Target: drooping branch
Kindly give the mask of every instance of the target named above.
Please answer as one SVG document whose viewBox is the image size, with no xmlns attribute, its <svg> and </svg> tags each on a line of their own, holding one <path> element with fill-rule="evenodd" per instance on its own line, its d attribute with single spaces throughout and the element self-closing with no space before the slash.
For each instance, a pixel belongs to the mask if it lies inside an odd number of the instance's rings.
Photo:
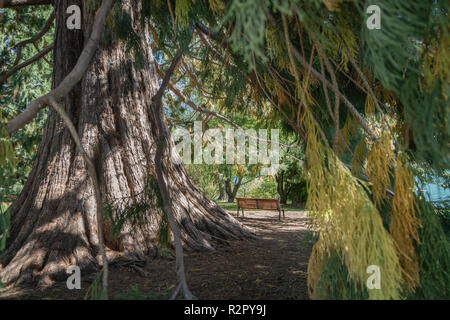
<svg viewBox="0 0 450 320">
<path fill-rule="evenodd" d="M 55 18 L 55 13 L 54 10 L 48 19 L 43 29 L 37 34 L 31 38 L 23 41 L 18 44 L 15 47 L 16 52 L 17 50 L 16 58 L 14 63 L 13 66 L 17 65 L 20 61 L 22 54 L 22 50 L 25 45 L 32 43 L 36 44 L 36 42 L 44 36 L 48 31 L 51 27 Z"/>
<path fill-rule="evenodd" d="M 323 59 L 326 67 L 329 73 L 332 80 L 333 89 L 335 106 L 333 119 L 335 123 L 335 131 L 333 144 L 333 148 L 336 152 L 340 132 L 339 127 L 339 108 L 340 102 L 339 89 L 335 73 L 333 68 L 327 56 L 320 43 L 317 39 L 315 35 L 311 32 L 311 37 L 313 40 L 319 54 Z M 321 72 L 322 77 L 325 78 L 325 73 Z"/>
<path fill-rule="evenodd" d="M 42 58 L 51 68 L 53 65 L 53 63 L 52 63 L 48 60 L 46 56 L 43 56 Z M 36 44 L 38 43 L 33 43 L 34 46 L 37 51 L 41 51 L 38 45 Z"/>
<path fill-rule="evenodd" d="M 273 99 L 270 93 L 267 91 L 265 86 L 259 76 L 256 68 L 253 73 L 253 75 L 256 80 L 254 81 L 255 85 L 259 87 L 261 89 L 265 96 L 272 105 L 277 109 L 287 122 L 294 130 L 296 132 L 305 140 L 306 140 L 306 134 L 295 121 L 292 120 L 283 110 Z M 256 66 L 255 58 L 253 54 L 253 62 Z"/>
<path fill-rule="evenodd" d="M 114 0 L 105 0 L 96 15 L 93 26 L 91 35 L 84 48 L 75 66 L 72 70 L 62 81 L 57 87 L 44 96 L 38 98 L 31 102 L 25 110 L 13 119 L 7 123 L 6 128 L 10 135 L 32 121 L 40 110 L 46 106 L 45 101 L 51 96 L 55 101 L 59 101 L 69 93 L 76 84 L 80 81 L 87 70 L 91 60 L 100 42 L 105 20 Z"/>
<path fill-rule="evenodd" d="M 167 85 L 172 92 L 184 103 L 189 106 L 194 110 L 207 115 L 212 116 L 231 125 L 236 129 L 240 131 L 246 136 L 256 141 L 266 142 L 270 144 L 274 143 L 273 141 L 253 136 L 245 132 L 243 128 L 231 120 L 224 116 L 216 112 L 197 106 L 194 102 L 189 99 L 182 93 L 170 82 Z M 164 74 L 155 62 L 156 71 L 160 77 L 164 78 Z M 298 146 L 287 145 L 282 143 L 276 142 L 279 146 L 287 148 L 298 148 Z"/>
<path fill-rule="evenodd" d="M 170 82 L 170 78 L 172 74 L 173 74 L 178 63 L 181 59 L 181 54 L 179 51 L 173 58 L 171 64 L 166 72 L 161 85 L 158 91 L 152 99 L 157 108 L 158 106 L 159 105 L 157 104 L 162 105 L 162 98 L 165 91 Z"/>
<path fill-rule="evenodd" d="M 176 222 L 172 207 L 172 202 L 168 185 L 165 179 L 163 163 L 164 150 L 168 143 L 170 137 L 168 128 L 164 120 L 164 117 L 162 105 L 162 97 L 166 88 L 169 84 L 170 78 L 181 58 L 181 52 L 178 52 L 172 61 L 172 62 L 164 77 L 161 85 L 158 91 L 152 99 L 152 108 L 155 115 L 157 128 L 159 135 L 159 139 L 155 154 L 155 168 L 157 179 L 163 202 L 164 211 L 167 215 L 170 227 L 174 237 L 174 243 L 176 254 L 176 263 L 178 283 L 179 283 L 177 289 L 173 295 L 174 299 L 177 292 L 182 287 L 184 297 L 189 300 L 195 299 L 188 287 L 185 276 L 183 252 L 180 231 Z"/>
<path fill-rule="evenodd" d="M 288 47 L 288 51 L 292 52 L 295 57 L 306 70 L 310 70 L 314 77 L 321 81 L 338 96 L 335 98 L 340 98 L 355 117 L 359 122 L 364 130 L 367 134 L 371 140 L 376 140 L 377 136 L 373 133 L 366 122 L 363 117 L 345 95 L 344 95 L 322 74 L 315 69 L 304 57 L 297 49 L 292 43 L 289 39 L 285 42 Z M 275 26 L 276 22 L 273 16 L 269 11 L 265 10 L 266 15 L 271 24 Z"/>
<path fill-rule="evenodd" d="M 262 90 L 266 97 L 269 101 L 284 117 L 289 124 L 293 127 L 295 131 L 303 137 L 303 139 L 306 139 L 306 136 L 302 129 L 289 117 L 286 114 L 273 100 L 271 96 L 267 91 L 265 87 L 259 78 L 256 70 L 254 70 L 249 76 L 250 79 L 256 87 L 258 87 Z M 213 40 L 219 42 L 224 49 L 228 49 L 228 42 L 226 38 L 221 36 L 216 32 L 210 29 L 203 24 L 198 22 L 196 25 L 196 29 L 202 33 L 206 35 Z M 257 62 L 253 61 L 254 65 Z"/>
<path fill-rule="evenodd" d="M 28 6 L 39 5 L 53 5 L 53 0 L 0 0 L 0 8 L 12 8 Z"/>
<path fill-rule="evenodd" d="M 27 66 L 42 58 L 46 59 L 45 58 L 46 54 L 53 49 L 54 45 L 52 44 L 40 51 L 37 45 L 37 41 L 41 39 L 48 31 L 51 27 L 55 18 L 55 14 L 54 10 L 47 20 L 43 29 L 37 34 L 31 38 L 23 41 L 19 43 L 15 46 L 14 51 L 16 51 L 16 58 L 11 69 L 2 75 L 0 77 L 0 85 L 4 82 L 15 73 Z M 19 63 L 22 57 L 22 50 L 24 46 L 33 43 L 35 47 L 38 52 L 36 55 L 20 64 Z"/>
<path fill-rule="evenodd" d="M 208 36 L 212 39 L 216 41 L 221 43 L 221 45 L 223 48 L 227 48 L 228 46 L 228 42 L 226 38 L 221 36 L 216 32 L 210 29 L 206 26 L 203 24 L 199 22 L 197 22 L 195 26 L 196 26 L 196 29 L 200 31 L 204 34 Z"/>
<path fill-rule="evenodd" d="M 364 84 L 367 90 L 367 95 L 368 93 L 371 97 L 374 103 L 376 108 L 383 116 L 382 118 L 391 134 L 391 135 L 394 139 L 395 135 L 392 130 L 392 129 L 387 120 L 384 112 L 380 106 L 379 102 L 369 83 L 367 79 L 362 71 L 355 62 L 351 59 L 352 66 L 354 67 Z M 394 142 L 395 144 L 395 139 Z"/>
<path fill-rule="evenodd" d="M 225 97 L 215 96 L 213 96 L 213 93 L 209 92 L 208 92 L 201 86 L 199 81 L 197 77 L 191 70 L 183 58 L 181 62 L 185 70 L 192 81 L 197 88 L 200 94 L 204 97 L 208 99 L 225 99 Z"/>
<path fill-rule="evenodd" d="M 295 57 L 303 66 L 309 72 L 313 74 L 313 76 L 322 82 L 324 86 L 324 90 L 330 89 L 336 96 L 335 102 L 338 99 L 343 101 L 350 111 L 357 119 L 371 140 L 376 140 L 377 138 L 375 134 L 370 129 L 362 116 L 347 98 L 347 97 L 340 92 L 335 81 L 333 85 L 326 77 L 324 72 L 320 73 L 309 63 L 306 60 L 289 40 L 288 44 L 291 51 Z M 264 93 L 267 98 L 283 115 L 286 120 L 294 129 L 297 132 L 305 139 L 305 133 L 300 131 L 300 129 L 295 122 L 293 122 L 273 100 L 271 96 L 267 91 L 259 78 L 257 71 L 255 73 L 256 79 L 256 83 Z M 227 48 L 227 40 L 201 23 L 197 23 L 196 28 L 204 34 L 208 36 L 213 40 L 222 42 L 222 47 Z M 333 113 L 330 107 L 330 115 L 335 122 L 337 107 L 337 102 Z M 269 12 L 265 12 L 269 20 L 272 24 L 276 24 L 275 20 Z M 340 136 L 344 141 L 346 148 L 350 149 L 345 141 L 341 131 L 340 130 L 336 130 Z M 389 195 L 393 196 L 394 192 L 388 188 L 386 191 Z M 362 174 L 362 179 L 366 181 L 370 181 L 365 174 Z M 344 163 L 351 171 L 351 165 Z M 327 69 L 332 70 L 331 65 L 327 65 Z M 271 70 L 271 66 L 267 62 L 269 71 Z M 288 154 L 294 158 L 300 160 L 293 156 Z M 255 60 L 253 63 L 256 65 Z"/>
<path fill-rule="evenodd" d="M 44 57 L 51 51 L 53 50 L 54 46 L 54 44 L 52 44 L 48 46 L 31 58 L 21 63 L 16 65 L 4 74 L 0 76 L 0 84 L 3 83 L 8 80 L 9 76 L 10 77 L 17 72 L 27 66 L 35 62 Z"/>
<path fill-rule="evenodd" d="M 371 130 L 361 114 L 357 110 L 353 104 L 348 100 L 348 98 L 339 91 L 337 91 L 338 95 L 340 98 L 360 123 L 364 130 L 368 135 L 371 140 L 376 140 L 377 138 L 375 134 Z M 327 87 L 334 91 L 335 87 L 319 72 L 313 67 L 309 65 L 309 64 L 305 59 L 298 51 L 291 42 L 288 44 L 297 60 L 307 69 L 311 68 L 311 71 L 314 76 L 325 83 Z"/>
<path fill-rule="evenodd" d="M 367 182 L 371 183 L 371 181 L 363 171 L 360 176 L 360 180 L 361 179 Z M 393 197 L 395 194 L 395 192 L 388 188 L 385 189 L 387 190 L 385 190 L 387 194 Z M 341 162 L 351 171 L 353 170 L 353 166 L 344 162 Z"/>
</svg>

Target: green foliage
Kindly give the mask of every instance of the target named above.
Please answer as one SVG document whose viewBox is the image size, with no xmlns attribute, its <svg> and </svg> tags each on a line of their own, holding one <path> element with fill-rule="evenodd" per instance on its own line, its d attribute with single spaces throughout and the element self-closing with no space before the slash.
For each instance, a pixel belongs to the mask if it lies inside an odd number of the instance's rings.
<svg viewBox="0 0 450 320">
<path fill-rule="evenodd" d="M 152 31 L 153 50 L 158 62 L 162 58 L 166 63 L 180 48 L 184 54 L 182 59 L 192 62 L 196 77 L 195 83 L 184 74 L 179 83 L 188 88 L 191 93 L 199 82 L 206 92 L 214 92 L 214 96 L 220 96 L 225 99 L 212 99 L 208 102 L 215 104 L 219 107 L 234 108 L 239 104 L 244 106 L 250 99 L 246 99 L 249 89 L 246 85 L 248 81 L 247 66 L 241 54 L 230 50 L 206 50 L 201 44 L 199 35 L 195 35 L 194 42 L 192 33 L 198 23 L 209 25 L 213 30 L 222 16 L 218 9 L 221 5 L 221 0 L 173 1 L 147 1 L 148 13 L 151 18 Z M 194 97 L 189 93 L 183 90 L 184 94 L 193 101 L 197 102 L 201 95 Z M 226 37 L 226 35 L 219 33 L 217 37 Z M 171 106 L 173 99 L 168 98 Z M 199 106 L 206 107 L 208 106 L 199 104 Z M 170 2 L 170 10 L 168 5 Z"/>
<path fill-rule="evenodd" d="M 108 229 L 112 238 L 117 238 L 120 234 L 126 222 L 132 226 L 133 230 L 138 227 L 143 225 L 145 213 L 150 207 L 149 203 L 143 202 L 134 202 L 120 210 L 114 205 L 110 203 L 106 203 L 104 206 L 104 219 L 110 223 L 110 227 Z"/>
<path fill-rule="evenodd" d="M 408 68 L 418 72 L 418 61 L 419 47 L 417 42 L 424 38 L 428 30 L 427 27 L 429 7 L 429 3 L 425 1 L 400 1 L 378 0 L 369 0 L 365 2 L 365 7 L 372 5 L 377 5 L 382 8 L 381 29 L 370 30 L 363 23 L 362 28 L 362 39 L 366 46 L 366 53 L 367 65 L 377 78 L 381 80 L 385 87 L 394 90 L 399 90 L 404 80 L 403 75 Z"/>
<path fill-rule="evenodd" d="M 97 275 L 92 283 L 87 290 L 87 291 L 85 295 L 84 300 L 107 300 L 107 296 L 103 289 L 102 284 L 102 280 L 103 270 L 101 270 Z"/>
<path fill-rule="evenodd" d="M 217 199 L 219 196 L 219 188 L 223 187 L 224 181 L 219 178 L 219 169 L 216 165 L 202 164 L 186 164 L 185 167 L 188 174 L 196 186 L 200 188 L 205 194 L 208 198 L 213 199 Z M 219 185 L 222 184 L 222 186 Z"/>
<path fill-rule="evenodd" d="M 30 102 L 50 90 L 52 68 L 45 60 L 41 59 L 14 74 L 5 82 L 0 84 L 0 128 L 1 132 L 0 149 L 7 150 L 7 164 L 0 166 L 0 201 L 10 201 L 20 192 L 31 169 L 46 118 L 46 111 L 41 111 L 33 121 L 17 132 L 9 139 L 3 128 L 4 124 L 26 108 Z M 44 6 L 37 10 L 31 7 L 14 10 L 0 10 L 0 70 L 0 75 L 12 68 L 16 59 L 17 44 L 34 36 L 43 28 L 52 10 L 52 6 Z M 31 58 L 38 52 L 32 43 L 23 47 L 21 62 Z M 35 44 L 42 49 L 53 41 L 53 27 L 47 34 Z M 50 54 L 45 57 L 51 64 L 52 55 Z"/>
<path fill-rule="evenodd" d="M 171 294 L 170 294 L 169 290 L 163 290 L 162 292 L 158 293 L 152 293 L 154 292 L 146 293 L 142 293 L 140 290 L 138 285 L 131 285 L 129 289 L 128 289 L 126 293 L 121 293 L 114 296 L 114 300 L 165 300 L 169 299 Z"/>
<path fill-rule="evenodd" d="M 142 47 L 141 48 L 140 36 L 136 32 L 132 25 L 131 17 L 124 9 L 123 5 L 120 0 L 114 5 L 113 10 L 114 14 L 113 23 L 113 31 L 105 34 L 107 35 L 105 41 L 111 41 L 111 37 L 116 38 L 122 40 L 126 43 L 127 47 L 127 53 L 133 53 L 135 66 L 139 69 L 143 67 L 143 63 L 144 59 Z"/>
<path fill-rule="evenodd" d="M 379 150 L 380 159 L 385 158 L 394 145 L 396 155 L 405 148 L 419 164 L 428 163 L 439 175 L 449 167 L 448 147 L 449 143 L 448 117 L 450 112 L 448 106 L 449 86 L 448 75 L 449 65 L 448 52 L 449 38 L 447 1 L 332 1 L 259 1 L 251 3 L 255 6 L 252 13 L 247 7 L 250 1 L 233 0 L 228 8 L 225 21 L 233 24 L 231 35 L 232 48 L 244 56 L 252 71 L 258 74 L 270 94 L 264 93 L 285 113 L 285 117 L 300 123 L 302 114 L 311 113 L 301 128 L 306 132 L 307 148 L 313 150 L 321 145 L 331 146 L 335 137 L 335 127 L 341 128 L 348 114 L 344 108 L 337 108 L 340 114 L 339 122 L 335 123 L 330 106 L 336 97 L 326 88 L 321 88 L 320 78 L 309 81 L 309 72 L 304 64 L 292 58 L 292 54 L 273 39 L 283 39 L 292 43 L 305 60 L 310 59 L 310 64 L 328 79 L 332 79 L 334 71 L 340 91 L 350 100 L 359 114 L 379 136 L 381 122 L 396 122 L 398 128 L 391 140 Z M 319 153 L 307 152 L 306 160 L 309 166 L 321 169 L 316 172 L 309 168 L 307 174 L 314 204 L 323 209 L 323 220 L 318 223 L 328 234 L 341 216 L 347 220 L 354 211 L 358 216 L 358 224 L 372 214 L 377 230 L 368 226 L 354 229 L 366 234 L 353 241 L 360 247 L 366 236 L 374 237 L 369 232 L 383 234 L 384 244 L 383 253 L 365 248 L 366 253 L 354 253 L 345 259 L 346 272 L 331 258 L 332 267 L 324 266 L 324 251 L 344 238 L 345 231 L 352 222 L 348 221 L 337 227 L 339 236 L 327 243 L 323 239 L 310 262 L 309 277 L 317 293 L 324 289 L 323 297 L 362 298 L 362 288 L 342 292 L 347 273 L 353 274 L 358 260 L 366 255 L 377 255 L 377 260 L 388 251 L 389 261 L 384 260 L 393 278 L 389 283 L 391 298 L 400 297 L 401 271 L 397 258 L 404 254 L 403 249 L 394 247 L 391 234 L 387 234 L 386 223 L 381 226 L 373 202 L 373 186 L 369 197 L 357 180 L 358 196 L 366 207 L 362 210 L 354 200 L 339 214 L 340 206 L 356 195 L 354 190 L 345 192 L 349 182 L 338 187 L 333 179 L 340 177 L 338 172 L 333 173 L 330 182 L 323 181 L 324 170 L 329 162 L 329 157 Z M 365 145 L 359 123 L 351 131 L 349 127 L 344 138 L 348 144 L 339 155 L 339 160 L 351 161 L 357 172 L 363 172 L 371 145 Z M 398 202 L 393 211 L 397 214 L 396 243 L 403 239 L 414 238 L 416 225 L 411 214 L 407 220 L 406 213 L 411 213 L 411 187 L 405 183 L 403 192 L 397 192 L 395 199 L 404 199 L 409 206 L 402 211 Z M 427 251 L 429 261 L 446 255 L 447 240 L 444 233 L 436 231 L 435 236 L 442 239 L 435 252 L 426 248 L 440 239 L 428 239 L 432 233 L 422 232 L 423 243 L 421 261 Z M 377 194 L 383 196 L 392 184 L 389 165 L 369 177 L 372 185 L 379 188 Z M 381 30 L 369 30 L 366 26 L 366 6 L 377 4 L 382 9 Z M 435 228 L 429 217 L 439 222 L 436 213 L 424 217 L 422 231 Z M 363 107 L 374 96 L 379 101 L 375 112 Z M 392 208 L 388 206 L 383 211 L 383 222 L 388 221 Z M 280 29 L 282 13 L 290 27 L 285 31 Z M 325 53 L 315 54 L 310 43 L 324 48 Z M 445 265 L 439 265 L 440 277 L 448 285 L 442 271 L 449 268 Z M 329 59 L 335 71 L 328 67 L 324 71 L 323 64 Z M 424 269 L 421 278 L 434 283 Z M 265 43 L 261 31 L 271 29 Z M 449 210 L 442 209 L 441 217 L 447 217 Z M 375 93 L 362 93 L 370 86 Z M 353 245 L 347 244 L 340 249 L 350 250 Z M 314 130 L 307 129 L 311 122 L 315 124 Z M 269 70 L 276 65 L 278 74 Z M 323 268 L 323 274 L 318 274 L 317 267 Z M 395 167 L 395 175 L 399 177 L 399 168 Z M 331 96 L 324 100 L 324 92 Z M 350 77 L 353 84 L 346 85 Z M 355 14 L 348 16 L 351 8 Z M 377 295 L 369 292 L 371 299 Z M 359 74 L 356 80 L 351 74 Z M 345 194 L 336 193 L 336 188 Z M 348 79 L 342 77 L 345 71 Z M 327 282 L 331 285 L 325 291 Z M 330 277 L 334 271 L 336 278 Z M 249 23 L 257 27 L 252 29 Z M 366 245 L 373 245 L 370 240 Z"/>
<path fill-rule="evenodd" d="M 9 235 L 9 232 L 8 232 L 10 224 L 10 214 L 9 209 L 6 204 L 1 203 L 0 208 L 0 258 L 5 248 L 6 250 L 6 241 Z"/>
<path fill-rule="evenodd" d="M 247 197 L 256 198 L 279 198 L 277 191 L 277 186 L 275 180 L 271 177 L 269 177 L 265 176 L 267 177 L 262 177 L 256 180 L 256 184 L 255 182 L 249 189 L 245 196 Z"/>
<path fill-rule="evenodd" d="M 366 57 L 366 64 L 376 79 L 380 80 L 385 88 L 392 90 L 398 94 L 404 119 L 412 130 L 415 146 L 414 154 L 418 161 L 429 161 L 436 170 L 449 168 L 450 158 L 442 155 L 448 147 L 450 139 L 448 97 L 450 93 L 450 86 L 448 80 L 448 69 L 450 65 L 448 55 L 448 47 L 450 40 L 448 25 L 448 1 L 440 0 L 431 2 L 423 1 L 407 1 L 371 0 L 366 1 L 367 5 L 379 5 L 382 10 L 382 27 L 378 30 L 369 30 L 363 26 L 362 31 L 362 39 L 365 45 Z"/>
<path fill-rule="evenodd" d="M 265 36 L 265 25 L 267 18 L 264 9 L 268 1 L 262 0 L 233 0 L 226 13 L 223 19 L 223 24 L 233 20 L 234 30 L 230 38 L 231 43 L 235 51 L 241 51 L 244 57 L 245 61 L 249 64 L 249 68 L 255 68 L 253 56 L 253 53 L 264 62 L 267 60 L 262 49 Z"/>
<path fill-rule="evenodd" d="M 284 147 L 280 153 L 280 167 L 276 175 L 278 188 L 282 182 L 286 190 L 287 188 L 287 200 L 290 200 L 293 205 L 300 206 L 306 202 L 307 198 L 307 192 L 304 167 L 304 148 L 302 144 L 295 141 L 290 143 L 293 147 L 286 149 Z M 283 141 L 289 139 L 282 139 Z"/>
<path fill-rule="evenodd" d="M 176 49 L 186 50 L 191 41 L 192 35 L 196 23 L 205 20 L 210 21 L 213 19 L 212 14 L 206 1 L 202 0 L 197 1 L 181 0 L 172 0 L 168 1 L 146 1 L 144 14 L 150 17 L 153 25 L 157 31 L 159 45 L 164 46 L 168 49 Z M 168 4 L 170 1 L 170 9 Z"/>
<path fill-rule="evenodd" d="M 104 219 L 108 224 L 108 229 L 110 232 L 110 236 L 114 239 L 119 236 L 125 224 L 130 225 L 132 231 L 144 226 L 147 221 L 147 211 L 156 207 L 162 209 L 163 205 L 162 198 L 160 194 L 158 185 L 155 176 L 149 175 L 145 184 L 145 187 L 142 193 L 134 198 L 118 199 L 111 199 L 104 204 L 104 211 L 103 213 Z"/>
<path fill-rule="evenodd" d="M 437 215 L 440 219 L 442 226 L 443 230 L 450 242 L 450 201 L 447 200 L 442 203 L 438 206 L 436 206 L 436 209 Z"/>
<path fill-rule="evenodd" d="M 14 154 L 14 149 L 11 140 L 7 131 L 5 127 L 4 126 L 0 128 L 0 166 L 5 167 L 14 168 L 17 163 L 17 161 Z M 3 181 L 1 180 L 0 180 L 1 183 Z M 2 178 L 1 176 L 0 179 Z"/>
<path fill-rule="evenodd" d="M 51 81 L 51 69 L 47 62 L 41 60 L 19 71 L 8 78 L 6 82 L 0 84 L 0 216 L 0 256 L 5 249 L 10 221 L 10 213 L 8 207 L 4 202 L 10 202 L 20 192 L 29 173 L 35 156 L 36 146 L 40 139 L 42 128 L 46 118 L 45 112 L 40 112 L 36 119 L 19 131 L 11 138 L 6 131 L 5 124 L 9 120 L 23 110 L 31 101 L 49 90 Z M 51 6 L 44 6 L 38 11 L 29 7 L 16 10 L 0 10 L 0 67 L 0 76 L 12 68 L 15 62 L 17 50 L 16 45 L 21 42 L 34 36 L 43 28 L 52 10 Z M 31 58 L 38 52 L 34 46 L 30 44 L 23 47 L 21 62 Z M 35 43 L 37 47 L 42 48 L 51 43 L 53 30 Z M 47 55 L 47 59 L 51 63 L 51 56 Z"/>
<path fill-rule="evenodd" d="M 417 197 L 418 209 L 423 226 L 419 229 L 419 236 L 420 242 L 417 246 L 417 250 L 419 258 L 420 268 L 420 285 L 415 292 L 410 298 L 415 299 L 450 299 L 450 243 L 444 232 L 438 216 L 437 210 L 421 196 Z"/>
<path fill-rule="evenodd" d="M 288 196 L 288 200 L 290 200 L 293 205 L 301 205 L 306 203 L 307 199 L 307 189 L 306 180 L 302 180 L 299 182 L 293 182 Z"/>
<path fill-rule="evenodd" d="M 444 85 L 438 78 L 432 81 L 429 88 L 422 88 L 421 80 L 414 74 L 408 74 L 407 79 L 401 89 L 400 93 L 400 97 L 406 108 L 406 118 L 412 130 L 415 146 L 414 154 L 418 161 L 425 161 L 431 164 L 438 172 L 449 168 L 450 164 L 450 157 L 444 153 L 450 143 L 450 128 L 448 122 L 450 115 L 449 103 L 446 97 L 450 96 L 450 86 L 448 83 Z"/>
<path fill-rule="evenodd" d="M 264 64 L 268 60 L 265 43 L 266 27 L 268 19 L 266 12 L 282 13 L 291 16 L 293 12 L 297 13 L 300 20 L 312 30 L 318 30 L 319 25 L 324 25 L 325 18 L 321 17 L 321 11 L 316 9 L 321 6 L 321 1 L 302 1 L 278 0 L 274 1 L 264 0 L 233 0 L 227 8 L 224 16 L 221 22 L 221 26 L 225 24 L 233 24 L 233 31 L 229 39 L 234 50 L 241 53 L 245 61 L 248 65 L 249 69 L 254 69 L 260 63 Z M 274 49 L 269 47 L 268 49 Z"/>
<path fill-rule="evenodd" d="M 367 290 L 365 286 L 352 280 L 348 273 L 347 267 L 341 260 L 339 256 L 336 252 L 333 252 L 325 263 L 325 265 L 320 275 L 315 293 L 316 298 L 322 300 L 335 300 L 339 299 L 352 300 L 368 300 L 368 295 Z"/>
<path fill-rule="evenodd" d="M 104 204 L 104 219 L 108 225 L 109 237 L 116 240 L 120 235 L 123 229 L 126 224 L 130 226 L 131 232 L 135 232 L 140 228 L 144 227 L 148 222 L 148 212 L 157 208 L 161 214 L 161 218 L 156 239 L 158 250 L 158 254 L 164 256 L 170 247 L 170 236 L 171 232 L 167 214 L 163 208 L 163 202 L 158 183 L 156 179 L 153 175 L 149 175 L 146 181 L 144 190 L 141 194 L 134 198 L 118 199 L 112 199 Z"/>
</svg>

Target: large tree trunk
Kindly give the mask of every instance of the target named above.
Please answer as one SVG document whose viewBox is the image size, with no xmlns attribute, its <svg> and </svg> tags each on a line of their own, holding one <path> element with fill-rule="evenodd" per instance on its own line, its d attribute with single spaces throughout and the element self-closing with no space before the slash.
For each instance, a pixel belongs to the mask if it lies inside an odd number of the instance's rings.
<svg viewBox="0 0 450 320">
<path fill-rule="evenodd" d="M 66 278 L 65 270 L 70 265 L 77 265 L 84 270 L 97 270 L 101 262 L 98 247 L 98 234 L 96 224 L 96 206 L 93 187 L 83 160 L 62 121 L 53 110 L 49 110 L 48 118 L 34 165 L 22 192 L 12 206 L 11 228 L 6 251 L 0 262 L 0 276 L 3 282 L 38 282 L 45 285 Z M 127 52 L 126 44 L 116 40 L 99 48 L 86 75 L 63 102 L 64 107 L 74 122 L 86 151 L 93 159 L 100 177 L 103 200 L 111 202 L 118 199 L 138 199 L 142 193 L 149 175 L 155 176 L 154 164 L 157 136 L 154 113 L 150 112 L 151 100 L 158 88 L 158 81 L 146 28 L 140 24 L 139 1 L 124 1 L 136 30 L 141 30 L 140 38 L 146 61 L 142 69 L 136 69 Z M 244 238 L 252 235 L 239 222 L 208 199 L 190 180 L 170 139 L 165 155 L 163 165 L 172 198 L 173 211 L 180 228 L 182 239 L 186 248 L 199 249 L 213 249 L 215 242 L 231 238 Z M 57 85 L 72 69 L 91 31 L 94 12 L 83 5 L 83 1 L 64 0 L 55 2 L 57 24 L 55 38 L 53 85 Z M 125 225 L 117 240 L 106 238 L 108 260 L 113 261 L 117 259 L 143 260 L 156 254 L 155 239 L 161 218 L 161 210 L 155 203 L 145 214 L 146 224 L 133 231 L 130 224 Z M 83 10 L 83 30 L 68 30 L 65 25 L 66 7 L 77 3 Z"/>
</svg>

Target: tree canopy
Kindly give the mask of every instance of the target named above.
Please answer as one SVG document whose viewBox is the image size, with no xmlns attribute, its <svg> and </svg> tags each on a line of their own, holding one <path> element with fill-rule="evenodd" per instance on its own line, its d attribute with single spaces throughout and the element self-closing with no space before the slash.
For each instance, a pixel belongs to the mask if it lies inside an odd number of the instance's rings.
<svg viewBox="0 0 450 320">
<path fill-rule="evenodd" d="M 185 122 L 200 114 L 207 120 L 242 126 L 249 122 L 255 125 L 280 126 L 286 134 L 294 136 L 296 144 L 304 153 L 302 178 L 306 179 L 307 205 L 316 240 L 308 267 L 308 285 L 311 298 L 343 298 L 398 299 L 408 297 L 450 297 L 450 246 L 439 219 L 438 208 L 420 193 L 422 183 L 440 177 L 448 180 L 450 132 L 448 124 L 449 111 L 450 29 L 447 0 L 418 1 L 270 0 L 156 0 L 139 1 L 142 21 L 147 21 L 157 70 L 162 80 L 156 101 L 162 102 L 170 122 Z M 20 41 L 32 37 L 52 19 L 50 6 L 38 12 L 32 9 L 2 10 L 2 31 L 0 60 L 4 66 L 0 78 L 2 136 L 0 162 L 13 165 L 1 175 L 6 187 L 26 177 L 26 170 L 16 170 L 28 166 L 45 116 L 36 112 L 53 103 L 49 97 L 59 100 L 70 91 L 71 86 L 55 88 L 42 99 L 30 102 L 49 90 L 49 65 L 43 60 L 9 75 L 22 59 L 29 59 L 48 47 L 49 36 L 41 37 L 23 51 Z M 105 27 L 91 31 L 99 46 L 108 41 L 124 41 L 137 69 L 142 67 L 144 51 L 138 38 L 143 31 L 133 29 L 130 16 L 121 1 L 111 1 L 111 10 L 105 9 Z M 367 268 L 372 265 L 379 266 L 383 273 L 383 285 L 380 290 L 366 290 Z M 381 10 L 381 29 L 368 29 L 368 5 L 377 5 Z M 14 20 L 23 22 L 30 30 L 18 30 Z M 15 155 L 21 158 L 18 164 L 13 159 L 11 145 L 16 147 Z M 92 8 L 99 8 L 101 1 L 89 1 Z M 78 82 L 84 71 L 74 68 Z M 87 55 L 83 65 L 87 68 L 90 59 Z M 291 157 L 286 169 L 293 165 Z"/>
</svg>

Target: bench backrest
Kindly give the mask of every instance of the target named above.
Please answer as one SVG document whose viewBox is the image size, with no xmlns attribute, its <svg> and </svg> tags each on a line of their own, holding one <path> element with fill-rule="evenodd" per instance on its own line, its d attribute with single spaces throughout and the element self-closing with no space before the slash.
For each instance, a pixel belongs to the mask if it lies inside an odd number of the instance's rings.
<svg viewBox="0 0 450 320">
<path fill-rule="evenodd" d="M 268 199 L 246 198 L 236 198 L 238 207 L 244 209 L 252 209 L 273 210 L 280 210 L 280 204 L 278 199 Z"/>
</svg>

